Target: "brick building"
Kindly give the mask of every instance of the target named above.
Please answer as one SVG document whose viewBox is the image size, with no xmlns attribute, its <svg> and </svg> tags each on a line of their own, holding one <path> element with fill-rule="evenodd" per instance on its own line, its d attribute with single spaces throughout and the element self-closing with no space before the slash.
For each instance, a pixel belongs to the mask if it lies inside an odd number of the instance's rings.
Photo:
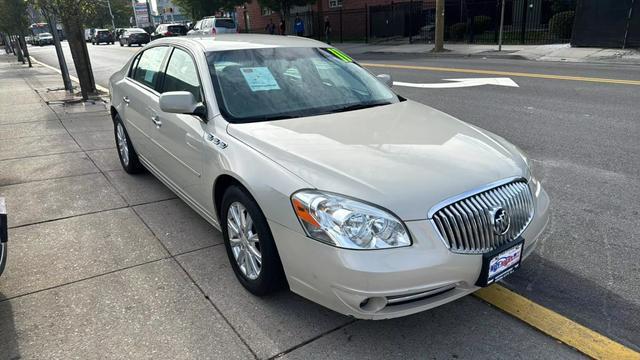
<svg viewBox="0 0 640 360">
<path fill-rule="evenodd" d="M 429 21 L 429 11 L 433 12 L 435 5 L 435 0 L 419 0 L 415 1 L 407 0 L 394 1 L 388 0 L 317 0 L 315 4 L 301 7 L 294 7 L 290 10 L 290 14 L 285 21 L 287 34 L 294 34 L 293 25 L 295 17 L 300 17 L 305 23 L 305 36 L 324 39 L 324 23 L 327 18 L 332 26 L 332 41 L 349 40 L 365 41 L 370 38 L 396 36 L 403 36 L 416 35 Z M 261 7 L 259 0 L 253 0 L 235 9 L 240 32 L 265 33 L 267 26 L 271 20 L 278 28 L 281 18 L 280 13 Z"/>
</svg>

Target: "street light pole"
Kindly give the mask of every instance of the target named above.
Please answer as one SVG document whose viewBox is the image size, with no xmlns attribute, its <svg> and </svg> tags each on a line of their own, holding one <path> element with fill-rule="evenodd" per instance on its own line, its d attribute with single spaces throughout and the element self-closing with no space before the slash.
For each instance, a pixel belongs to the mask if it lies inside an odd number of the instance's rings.
<svg viewBox="0 0 640 360">
<path fill-rule="evenodd" d="M 107 0 L 107 3 L 109 12 L 111 19 L 113 32 L 116 28 L 115 27 L 114 15 L 113 15 L 110 3 L 110 0 Z"/>
<path fill-rule="evenodd" d="M 499 44 L 498 51 L 501 51 L 502 49 L 503 35 L 504 15 L 505 9 L 505 4 L 506 0 L 502 0 L 501 9 L 500 25 L 499 32 Z"/>
</svg>

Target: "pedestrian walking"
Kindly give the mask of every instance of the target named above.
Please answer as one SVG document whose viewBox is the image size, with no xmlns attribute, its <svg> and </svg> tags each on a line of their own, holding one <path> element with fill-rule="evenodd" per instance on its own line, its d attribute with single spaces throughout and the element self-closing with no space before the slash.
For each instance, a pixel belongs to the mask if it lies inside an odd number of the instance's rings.
<svg viewBox="0 0 640 360">
<path fill-rule="evenodd" d="M 272 19 L 270 19 L 270 22 L 266 25 L 265 29 L 270 35 L 274 35 L 275 33 L 275 24 L 274 24 Z"/>
<path fill-rule="evenodd" d="M 297 36 L 301 37 L 304 36 L 304 21 L 298 16 L 296 16 L 294 24 L 294 30 Z"/>
<path fill-rule="evenodd" d="M 325 16 L 324 27 L 325 38 L 325 42 L 328 44 L 331 44 L 331 25 L 328 16 Z"/>
<path fill-rule="evenodd" d="M 285 35 L 286 33 L 286 27 L 284 19 L 281 19 L 279 27 L 280 35 Z"/>
</svg>

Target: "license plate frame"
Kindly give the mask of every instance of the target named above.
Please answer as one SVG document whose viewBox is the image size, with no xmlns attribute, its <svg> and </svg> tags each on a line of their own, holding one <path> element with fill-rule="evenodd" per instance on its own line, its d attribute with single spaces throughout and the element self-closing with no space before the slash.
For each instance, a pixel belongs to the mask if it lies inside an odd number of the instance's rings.
<svg viewBox="0 0 640 360">
<path fill-rule="evenodd" d="M 486 287 L 508 276 L 514 272 L 520 267 L 524 250 L 524 239 L 521 237 L 513 241 L 509 242 L 498 248 L 490 252 L 483 254 L 482 265 L 482 269 L 475 286 Z M 500 263 L 496 265 L 497 261 L 507 262 L 507 265 L 503 267 Z M 517 259 L 509 259 L 516 254 L 517 254 Z M 493 264 L 498 269 L 490 269 Z M 503 256 L 503 260 L 499 258 Z"/>
</svg>

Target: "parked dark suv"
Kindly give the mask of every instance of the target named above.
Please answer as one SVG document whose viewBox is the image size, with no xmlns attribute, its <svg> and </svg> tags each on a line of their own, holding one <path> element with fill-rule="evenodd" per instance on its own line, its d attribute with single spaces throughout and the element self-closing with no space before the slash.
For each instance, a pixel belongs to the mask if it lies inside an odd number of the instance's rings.
<svg viewBox="0 0 640 360">
<path fill-rule="evenodd" d="M 136 28 L 129 28 L 124 30 L 120 36 L 119 41 L 121 47 L 125 45 L 130 46 L 133 44 L 141 45 L 146 44 L 150 42 L 150 36 L 147 32 L 142 29 Z"/>
<path fill-rule="evenodd" d="M 151 39 L 154 40 L 160 38 L 174 36 L 179 36 L 186 35 L 189 30 L 186 25 L 178 24 L 160 24 L 151 35 Z"/>
<path fill-rule="evenodd" d="M 94 45 L 102 43 L 110 44 L 114 44 L 114 38 L 112 32 L 106 29 L 97 29 L 94 34 L 91 40 L 92 44 Z"/>
</svg>

